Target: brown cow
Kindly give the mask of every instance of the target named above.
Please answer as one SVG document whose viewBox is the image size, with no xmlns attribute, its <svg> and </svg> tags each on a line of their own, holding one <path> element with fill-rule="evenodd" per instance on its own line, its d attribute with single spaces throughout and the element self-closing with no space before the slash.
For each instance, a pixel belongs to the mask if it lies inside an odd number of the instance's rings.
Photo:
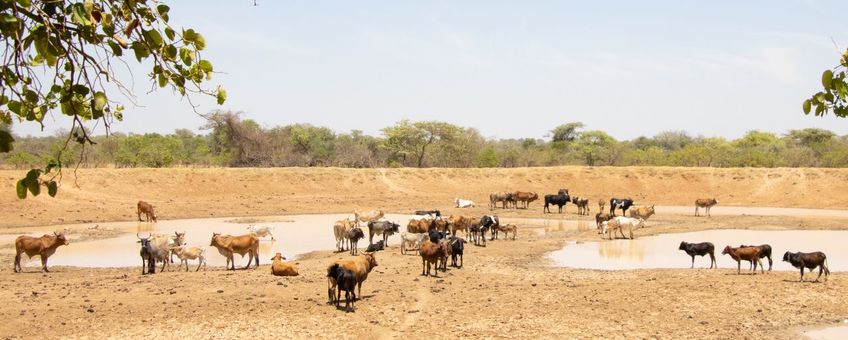
<svg viewBox="0 0 848 340">
<path fill-rule="evenodd" d="M 705 208 L 707 216 L 711 216 L 710 213 L 711 207 L 712 207 L 720 202 L 714 198 L 709 198 L 711 199 L 698 199 L 695 201 L 696 209 L 695 216 L 699 216 L 699 208 Z"/>
<path fill-rule="evenodd" d="M 458 215 L 452 215 L 448 217 L 448 222 L 450 226 L 451 232 L 453 235 L 457 235 L 457 232 L 461 230 L 465 232 L 465 237 L 468 238 L 471 224 L 476 219 L 472 216 Z"/>
<path fill-rule="evenodd" d="M 142 221 L 141 214 L 143 213 L 147 222 L 154 221 L 152 222 L 157 222 L 157 216 L 155 213 L 153 205 L 144 201 L 138 201 L 137 205 L 137 209 L 138 221 Z"/>
<path fill-rule="evenodd" d="M 595 218 L 598 232 L 598 234 L 602 234 L 602 228 L 601 230 L 602 224 L 603 222 L 611 220 L 613 217 L 609 213 L 603 212 L 603 209 L 602 212 L 597 213 Z"/>
<path fill-rule="evenodd" d="M 491 193 L 489 199 L 490 197 L 489 205 L 490 209 L 495 209 L 498 202 L 502 202 L 502 209 L 506 209 L 514 200 L 514 193 L 508 192 L 500 192 L 496 193 Z"/>
<path fill-rule="evenodd" d="M 604 211 L 604 208 L 606 203 L 605 199 L 599 199 L 598 203 L 599 207 L 599 211 Z"/>
<path fill-rule="evenodd" d="M 335 291 L 337 283 L 336 281 L 336 277 L 329 274 L 332 272 L 337 271 L 339 267 L 349 270 L 354 273 L 356 278 L 358 294 L 356 295 L 361 297 L 361 285 L 367 278 L 370 272 L 373 268 L 378 266 L 374 253 L 365 253 L 349 260 L 338 260 L 334 262 L 327 268 L 328 276 L 328 288 L 329 302 L 331 303 L 335 301 L 336 297 Z"/>
<path fill-rule="evenodd" d="M 448 232 L 449 230 L 449 224 L 447 220 L 440 218 L 436 218 L 432 223 L 434 229 L 438 231 L 444 232 Z"/>
<path fill-rule="evenodd" d="M 234 257 L 234 253 L 239 253 L 242 257 L 246 254 L 249 254 L 249 259 L 247 264 L 243 269 L 248 269 L 254 258 L 258 269 L 259 263 L 258 249 L 259 245 L 259 239 L 255 236 L 251 234 L 238 236 L 222 235 L 219 233 L 213 233 L 210 245 L 216 247 L 221 255 L 227 259 L 226 265 L 227 269 L 235 270 Z"/>
<path fill-rule="evenodd" d="M 408 223 L 407 228 L 407 232 L 414 233 L 427 233 L 433 226 L 434 219 L 423 218 L 419 220 L 415 219 L 411 219 Z"/>
<path fill-rule="evenodd" d="M 578 207 L 578 215 L 584 215 L 588 216 L 589 214 L 589 199 L 584 197 L 573 196 L 571 202 L 574 204 Z"/>
<path fill-rule="evenodd" d="M 513 224 L 509 224 L 505 225 L 500 225 L 496 226 L 500 232 L 504 233 L 504 234 L 505 239 L 509 239 L 508 238 L 509 233 L 512 233 L 512 240 L 515 240 L 517 232 L 517 226 Z"/>
<path fill-rule="evenodd" d="M 271 267 L 272 275 L 277 276 L 298 276 L 299 274 L 298 269 L 295 265 L 291 263 L 281 261 L 287 259 L 281 255 L 278 251 L 273 258 L 271 258 L 272 263 Z"/>
<path fill-rule="evenodd" d="M 64 232 L 60 233 L 54 231 L 54 235 L 44 235 L 40 237 L 35 237 L 23 235 L 16 238 L 15 242 L 16 254 L 14 264 L 14 273 L 22 272 L 20 261 L 22 253 L 26 253 L 30 258 L 36 255 L 40 255 L 42 264 L 42 271 L 49 272 L 47 265 L 47 260 L 51 255 L 55 253 L 56 249 L 60 246 L 69 244 Z"/>
<path fill-rule="evenodd" d="M 538 194 L 534 192 L 522 192 L 518 191 L 513 194 L 513 196 L 516 202 L 516 209 L 517 207 L 517 202 L 523 202 L 523 209 L 528 209 L 530 203 L 538 199 Z"/>
<path fill-rule="evenodd" d="M 744 260 L 751 262 L 753 265 L 753 273 L 756 274 L 757 263 L 759 265 L 763 274 L 764 270 L 760 259 L 761 249 L 757 247 L 741 247 L 735 248 L 728 246 L 723 250 L 722 254 L 729 254 L 736 262 L 737 260 L 738 268 L 737 274 L 741 274 L 741 261 Z"/>
<path fill-rule="evenodd" d="M 653 204 L 652 206 L 648 207 L 647 206 L 635 208 L 635 209 L 630 210 L 630 217 L 637 218 L 641 218 L 645 220 L 649 220 L 647 219 L 654 214 L 655 214 L 655 209 Z"/>
</svg>

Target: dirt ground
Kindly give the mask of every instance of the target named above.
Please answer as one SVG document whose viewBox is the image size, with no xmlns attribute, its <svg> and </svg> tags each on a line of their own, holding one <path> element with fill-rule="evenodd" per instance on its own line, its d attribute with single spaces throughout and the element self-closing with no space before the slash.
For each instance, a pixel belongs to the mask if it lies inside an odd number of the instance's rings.
<svg viewBox="0 0 848 340">
<path fill-rule="evenodd" d="M 45 275 L 30 267 L 24 274 L 12 274 L 11 257 L 3 257 L 0 272 L 0 310 L 0 338 L 271 338 L 395 338 L 411 336 L 509 338 L 796 338 L 800 329 L 839 323 L 848 316 L 847 274 L 834 272 L 826 283 L 797 283 L 798 273 L 777 271 L 761 275 L 737 275 L 733 269 L 599 271 L 550 267 L 545 254 L 562 247 L 566 240 L 597 241 L 595 230 L 535 233 L 524 229 L 516 241 L 493 241 L 486 247 L 467 246 L 464 267 L 439 274 L 439 278 L 421 276 L 420 257 L 401 254 L 396 246 L 377 254 L 378 265 L 363 286 L 363 299 L 356 304 L 356 313 L 345 313 L 326 304 L 326 264 L 347 255 L 316 251 L 297 260 L 302 276 L 287 278 L 271 277 L 267 259 L 255 270 L 224 271 L 221 267 L 198 273 L 170 272 L 142 277 L 139 268 L 96 269 L 56 267 Z M 23 173 L 1 170 L 0 227 L 95 221 L 134 219 L 134 202 L 141 198 L 155 203 L 162 218 L 348 212 L 355 207 L 405 213 L 415 209 L 438 208 L 451 213 L 450 202 L 456 195 L 482 203 L 489 191 L 521 189 L 548 193 L 562 186 L 592 198 L 627 194 L 646 204 L 687 205 L 696 197 L 718 196 L 721 205 L 838 208 L 848 171 L 810 169 L 562 168 L 518 169 L 412 169 L 362 170 L 332 169 L 188 169 L 80 170 L 77 189 L 72 187 L 73 178 L 66 174 L 60 198 L 14 199 L 14 180 Z M 651 226 L 637 231 L 638 238 L 653 234 L 723 228 L 774 229 L 848 229 L 848 219 L 805 216 L 716 216 L 707 219 L 684 215 L 659 214 L 651 219 Z M 539 201 L 526 211 L 495 211 L 504 216 L 542 217 Z M 489 210 L 480 206 L 465 213 L 480 214 Z M 570 205 L 569 217 L 578 218 Z"/>
</svg>

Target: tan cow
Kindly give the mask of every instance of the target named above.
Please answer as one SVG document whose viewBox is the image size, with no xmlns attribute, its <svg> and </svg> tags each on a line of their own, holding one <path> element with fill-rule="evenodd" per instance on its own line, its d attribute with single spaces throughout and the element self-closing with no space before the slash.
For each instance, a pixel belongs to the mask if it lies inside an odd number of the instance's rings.
<svg viewBox="0 0 848 340">
<path fill-rule="evenodd" d="M 649 207 L 645 206 L 636 208 L 635 209 L 629 210 L 630 217 L 636 218 L 640 218 L 646 220 L 655 213 L 655 209 L 653 205 Z"/>
<path fill-rule="evenodd" d="M 271 258 L 272 263 L 271 266 L 272 275 L 277 276 L 298 276 L 299 274 L 298 268 L 292 263 L 283 262 L 286 258 L 281 255 L 278 251 L 273 258 Z"/>
<path fill-rule="evenodd" d="M 359 222 L 369 222 L 378 220 L 384 217 L 384 212 L 381 210 L 374 210 L 366 212 L 360 212 L 355 209 L 354 214 L 356 225 L 359 226 Z"/>
<path fill-rule="evenodd" d="M 475 218 L 471 216 L 461 215 L 452 215 L 448 217 L 448 222 L 451 227 L 451 233 L 454 235 L 461 230 L 465 232 L 465 237 L 468 239 L 471 225 Z"/>
<path fill-rule="evenodd" d="M 327 268 L 328 276 L 328 293 L 330 302 L 334 302 L 336 297 L 335 291 L 337 283 L 335 277 L 329 274 L 337 269 L 333 269 L 335 268 L 341 267 L 354 273 L 357 284 L 357 296 L 361 296 L 361 285 L 367 278 L 370 272 L 373 268 L 378 266 L 374 253 L 365 253 L 349 260 L 338 260 L 334 262 Z"/>
<path fill-rule="evenodd" d="M 140 215 L 144 214 L 147 222 L 154 221 L 152 222 L 157 222 L 157 216 L 155 213 L 153 205 L 144 201 L 138 201 L 137 205 L 137 209 L 138 221 L 143 221 Z"/>
<path fill-rule="evenodd" d="M 696 207 L 695 216 L 699 216 L 699 208 L 705 208 L 707 217 L 708 216 L 712 216 L 710 214 L 711 207 L 718 204 L 719 202 L 715 198 L 712 198 L 708 199 L 697 199 L 695 202 Z"/>
<path fill-rule="evenodd" d="M 22 272 L 21 263 L 21 254 L 24 253 L 30 258 L 36 255 L 40 255 L 42 264 L 42 271 L 49 272 L 47 265 L 47 260 L 51 255 L 55 253 L 56 249 L 60 246 L 69 244 L 64 232 L 60 233 L 54 231 L 54 235 L 44 235 L 40 237 L 35 237 L 23 235 L 16 238 L 15 242 L 16 254 L 14 264 L 14 273 Z"/>
<path fill-rule="evenodd" d="M 227 269 L 235 270 L 234 257 L 234 253 L 239 253 L 242 257 L 246 254 L 249 254 L 249 259 L 247 265 L 243 268 L 247 270 L 255 257 L 256 267 L 259 267 L 259 258 L 258 254 L 259 240 L 257 237 L 251 234 L 238 236 L 222 235 L 219 233 L 213 233 L 210 245 L 217 248 L 220 254 L 224 256 L 227 260 L 226 265 Z"/>
<path fill-rule="evenodd" d="M 355 221 L 346 218 L 346 219 L 336 221 L 333 226 L 334 230 L 334 234 L 336 241 L 336 247 L 339 252 L 345 251 L 345 244 L 347 241 L 349 249 L 349 241 L 346 237 L 348 231 L 352 229 L 355 225 Z"/>
</svg>

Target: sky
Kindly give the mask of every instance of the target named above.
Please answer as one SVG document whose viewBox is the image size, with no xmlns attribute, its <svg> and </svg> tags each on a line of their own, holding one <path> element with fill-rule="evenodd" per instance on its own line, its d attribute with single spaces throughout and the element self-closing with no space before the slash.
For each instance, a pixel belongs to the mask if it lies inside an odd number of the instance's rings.
<svg viewBox="0 0 848 340">
<path fill-rule="evenodd" d="M 372 135 L 400 120 L 439 120 L 477 129 L 487 138 L 545 138 L 556 125 L 575 121 L 583 122 L 587 129 L 602 129 L 618 139 L 630 139 L 669 130 L 683 130 L 694 136 L 736 138 L 753 129 L 781 133 L 797 128 L 818 127 L 848 135 L 848 119 L 807 117 L 801 111 L 801 102 L 819 89 L 821 71 L 837 66 L 841 52 L 848 46 L 848 21 L 844 20 L 843 2 L 802 0 L 762 1 L 385 1 L 257 0 L 258 7 L 250 0 L 171 0 L 170 22 L 176 27 L 193 27 L 205 36 L 208 45 L 201 56 L 212 61 L 217 72 L 209 86 L 223 85 L 228 93 L 228 101 L 219 108 L 212 98 L 192 98 L 201 113 L 219 109 L 243 112 L 243 116 L 267 127 L 300 123 L 325 126 L 341 133 L 356 129 Z M 112 131 L 139 133 L 170 133 L 179 128 L 197 131 L 205 123 L 180 96 L 164 88 L 149 95 L 148 65 L 140 66 L 131 58 L 132 84 L 139 106 L 127 105 L 124 121 L 113 124 Z M 71 124 L 57 114 L 45 119 L 46 129 L 27 123 L 16 124 L 14 132 L 20 135 L 49 135 Z"/>
</svg>

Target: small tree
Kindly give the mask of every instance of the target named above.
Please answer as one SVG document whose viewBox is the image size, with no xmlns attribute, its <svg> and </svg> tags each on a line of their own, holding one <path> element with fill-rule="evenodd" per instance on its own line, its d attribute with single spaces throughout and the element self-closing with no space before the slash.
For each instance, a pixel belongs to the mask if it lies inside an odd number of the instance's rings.
<svg viewBox="0 0 848 340">
<path fill-rule="evenodd" d="M 802 107 L 804 113 L 808 114 L 812 112 L 817 116 L 822 116 L 832 111 L 838 117 L 844 117 L 848 116 L 848 74 L 845 73 L 848 68 L 848 48 L 840 58 L 839 65 L 831 69 L 827 69 L 822 73 L 821 80 L 823 90 L 814 94 L 808 99 L 803 102 Z"/>
</svg>

